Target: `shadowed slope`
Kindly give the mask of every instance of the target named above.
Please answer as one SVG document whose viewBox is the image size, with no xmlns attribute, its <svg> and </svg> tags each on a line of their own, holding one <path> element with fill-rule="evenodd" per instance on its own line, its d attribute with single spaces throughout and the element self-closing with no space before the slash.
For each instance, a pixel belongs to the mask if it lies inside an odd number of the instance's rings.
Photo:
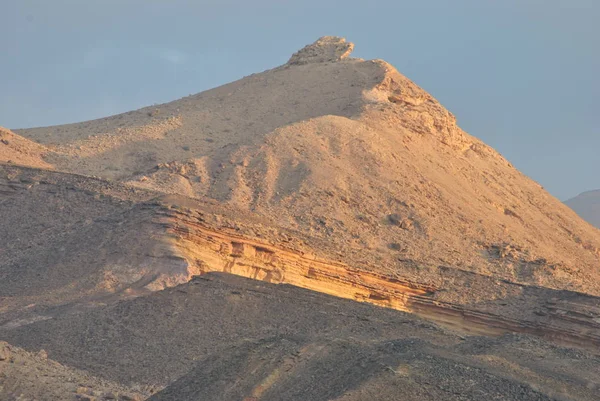
<svg viewBox="0 0 600 401">
<path fill-rule="evenodd" d="M 277 285 L 213 273 L 195 279 L 188 283 L 145 296 L 75 313 L 65 310 L 51 319 L 12 329 L 0 329 L 0 336 L 29 350 L 46 349 L 50 358 L 126 385 L 132 382 L 167 387 L 156 400 L 252 400 L 296 399 L 301 400 L 395 400 L 401 394 L 406 400 L 477 400 L 495 397 L 512 400 L 595 400 L 599 384 L 596 373 L 600 366 L 598 356 L 583 351 L 561 348 L 541 340 L 520 335 L 507 335 L 496 338 L 458 335 L 408 314 L 332 297 L 286 285 Z"/>
<path fill-rule="evenodd" d="M 600 229 L 600 190 L 596 190 L 594 191 L 589 191 L 581 194 L 576 197 L 566 201 L 565 204 L 571 208 L 580 216 L 591 224 Z"/>
</svg>

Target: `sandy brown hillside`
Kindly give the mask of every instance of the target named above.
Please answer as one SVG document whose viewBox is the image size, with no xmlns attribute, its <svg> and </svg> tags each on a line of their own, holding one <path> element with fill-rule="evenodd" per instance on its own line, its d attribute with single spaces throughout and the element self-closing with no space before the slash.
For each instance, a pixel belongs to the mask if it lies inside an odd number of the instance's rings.
<svg viewBox="0 0 600 401">
<path fill-rule="evenodd" d="M 580 216 L 594 226 L 600 228 L 600 190 L 595 190 L 582 193 L 576 197 L 566 201 L 565 204 L 570 207 Z"/>
<path fill-rule="evenodd" d="M 0 163 L 4 163 L 11 164 L 43 168 L 51 168 L 51 165 L 43 160 L 43 156 L 47 151 L 45 147 L 15 134 L 9 130 L 2 127 L 0 127 Z"/>
<path fill-rule="evenodd" d="M 60 170 L 103 177 L 159 191 L 201 198 L 211 198 L 276 221 L 277 225 L 332 242 L 342 256 L 361 254 L 362 267 L 400 275 L 414 275 L 414 265 L 424 269 L 441 265 L 500 277 L 511 281 L 584 291 L 600 295 L 600 234 L 582 221 L 569 209 L 511 166 L 501 155 L 457 127 L 454 117 L 431 96 L 386 63 L 348 58 L 353 46 L 339 38 L 325 37 L 294 55 L 286 65 L 180 100 L 103 119 L 62 126 L 20 130 L 18 134 L 46 145 L 53 152 L 44 159 Z"/>
</svg>

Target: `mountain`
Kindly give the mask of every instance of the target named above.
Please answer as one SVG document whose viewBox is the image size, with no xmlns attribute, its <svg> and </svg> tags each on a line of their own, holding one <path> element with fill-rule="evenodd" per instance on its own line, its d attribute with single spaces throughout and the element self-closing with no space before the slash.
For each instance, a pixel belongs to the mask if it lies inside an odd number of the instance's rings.
<svg viewBox="0 0 600 401">
<path fill-rule="evenodd" d="M 296 53 L 286 65 L 180 100 L 103 119 L 68 125 L 15 131 L 20 135 L 48 147 L 45 160 L 57 170 L 98 177 L 156 191 L 216 201 L 273 221 L 272 225 L 300 232 L 312 238 L 325 240 L 338 250 L 342 261 L 360 268 L 395 275 L 413 275 L 407 266 L 419 265 L 424 271 L 442 265 L 522 283 L 600 293 L 597 267 L 600 262 L 600 235 L 578 219 L 573 212 L 516 169 L 493 149 L 459 129 L 453 115 L 428 94 L 383 61 L 353 59 L 348 56 L 353 46 L 341 39 L 326 37 Z"/>
<path fill-rule="evenodd" d="M 591 191 L 585 192 L 573 198 L 566 201 L 565 204 L 571 208 L 580 216 L 594 226 L 600 228 L 600 190 Z"/>
<path fill-rule="evenodd" d="M 586 374 L 600 367 L 596 352 L 600 344 L 600 233 L 519 171 L 493 149 L 461 130 L 449 110 L 386 62 L 350 58 L 354 46 L 340 37 L 325 37 L 295 53 L 285 65 L 183 99 L 93 121 L 57 126 L 7 131 L 9 146 L 16 143 L 26 156 L 10 163 L 0 158 L 0 339 L 33 352 L 43 348 L 54 360 L 134 390 L 136 382 L 165 389 L 152 399 L 286 399 L 286 392 L 312 387 L 305 399 L 369 399 L 392 388 L 411 388 L 410 399 L 456 399 L 469 390 L 468 399 L 504 394 L 507 399 L 551 399 L 568 394 L 591 401 L 597 382 Z M 457 387 L 444 397 L 438 388 L 457 384 L 442 377 L 462 377 L 475 383 L 470 390 Z M 530 355 L 541 355 L 553 362 L 529 364 Z M 288 377 L 290 370 L 301 379 L 296 383 Z M 404 380 L 405 369 L 416 374 Z M 480 369 L 475 376 L 464 371 Z"/>
</svg>

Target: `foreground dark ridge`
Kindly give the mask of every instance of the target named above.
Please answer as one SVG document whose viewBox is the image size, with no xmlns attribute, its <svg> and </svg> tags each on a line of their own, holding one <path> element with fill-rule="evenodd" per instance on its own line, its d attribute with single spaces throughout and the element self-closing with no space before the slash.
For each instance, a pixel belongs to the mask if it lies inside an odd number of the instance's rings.
<svg viewBox="0 0 600 401">
<path fill-rule="evenodd" d="M 399 393 L 406 401 L 498 399 L 520 401 L 560 400 L 597 401 L 599 357 L 584 351 L 559 347 L 533 336 L 511 334 L 502 336 L 464 336 L 406 313 L 334 297 L 288 285 L 278 285 L 222 273 L 208 273 L 173 288 L 76 313 L 65 311 L 54 318 L 7 330 L 0 329 L 0 338 L 36 353 L 43 348 L 51 359 L 132 388 L 135 382 L 149 389 L 165 388 L 151 400 L 188 401 L 238 401 L 257 396 L 261 401 L 396 400 Z M 74 400 L 66 394 L 65 398 L 39 397 L 39 401 Z"/>
</svg>

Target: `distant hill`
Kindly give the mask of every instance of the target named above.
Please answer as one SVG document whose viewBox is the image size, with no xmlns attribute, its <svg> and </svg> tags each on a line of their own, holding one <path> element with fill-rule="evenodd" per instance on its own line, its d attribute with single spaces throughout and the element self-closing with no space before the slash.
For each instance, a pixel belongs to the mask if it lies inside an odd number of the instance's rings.
<svg viewBox="0 0 600 401">
<path fill-rule="evenodd" d="M 600 228 L 600 190 L 595 190 L 586 192 L 566 201 L 565 204 L 572 208 L 578 215 L 596 227 Z"/>
</svg>

